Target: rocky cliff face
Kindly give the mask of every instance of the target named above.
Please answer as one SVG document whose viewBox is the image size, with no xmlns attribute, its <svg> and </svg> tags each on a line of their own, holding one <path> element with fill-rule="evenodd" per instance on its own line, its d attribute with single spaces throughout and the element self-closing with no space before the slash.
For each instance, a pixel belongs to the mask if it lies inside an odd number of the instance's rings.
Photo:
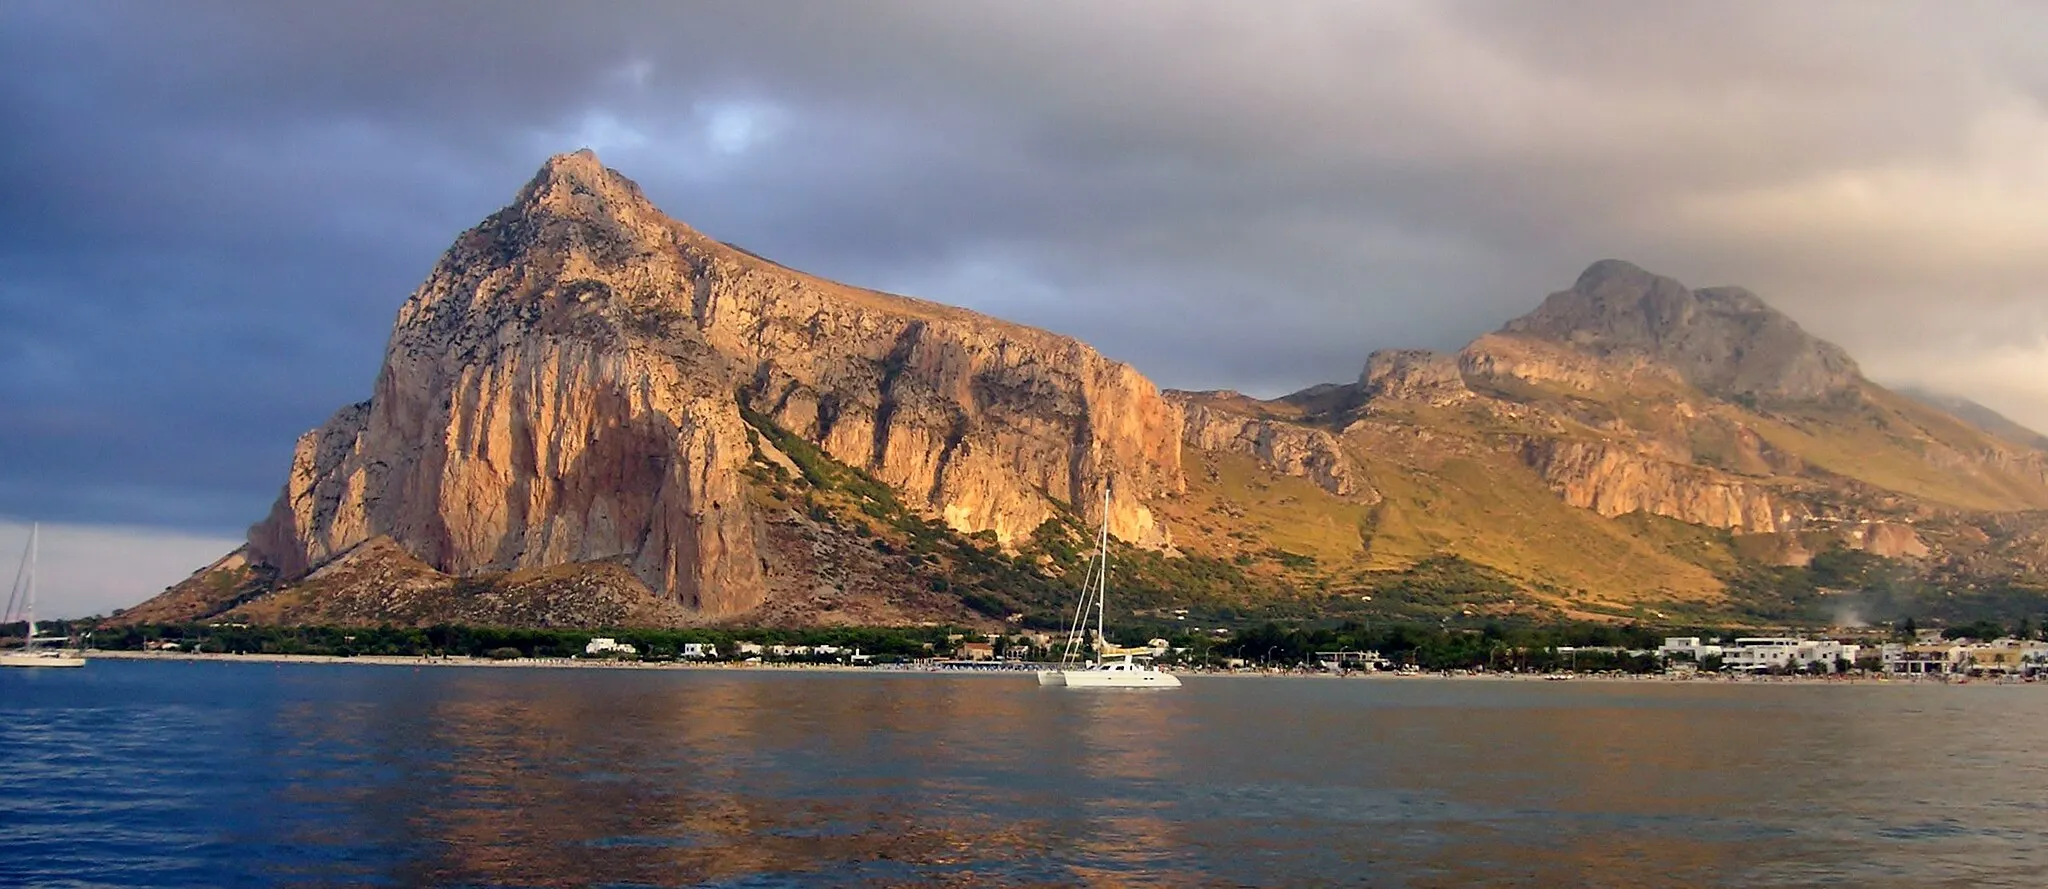
<svg viewBox="0 0 2048 889">
<path fill-rule="evenodd" d="M 290 477 L 271 515 L 250 531 L 250 557 L 291 581 L 373 538 L 383 537 L 436 571 L 459 575 L 585 562 L 621 563 L 651 588 L 702 614 L 730 615 L 758 606 L 767 590 L 760 548 L 764 524 L 738 472 L 753 452 L 737 399 L 896 487 L 909 503 L 966 532 L 989 530 L 1005 540 L 1028 534 L 1066 502 L 1096 520 L 1105 486 L 1113 493 L 1110 529 L 1126 541 L 1163 546 L 1170 538 L 1144 501 L 1179 490 L 1178 413 L 1144 377 L 1073 340 L 939 305 L 847 287 L 795 272 L 711 240 L 655 210 L 633 183 L 581 152 L 552 159 L 507 208 L 461 236 L 401 310 L 370 402 L 348 407 L 299 441 Z"/>
<path fill-rule="evenodd" d="M 1477 338 L 1458 353 L 1457 362 L 1461 373 L 1476 384 L 1483 382 L 1499 383 L 1508 381 L 1556 390 L 1589 393 L 1641 385 L 1655 386 L 1680 379 L 1676 371 L 1642 356 L 1624 353 L 1603 358 L 1594 356 L 1559 342 L 1517 333 L 1494 333 Z"/>
<path fill-rule="evenodd" d="M 1804 507 L 1775 497 L 1763 486 L 1694 466 L 1647 456 L 1642 450 L 1601 442 L 1533 438 L 1522 445 L 1521 458 L 1541 475 L 1570 504 L 1610 517 L 1640 512 L 1672 518 L 1689 523 L 1742 532 L 1773 532 L 1795 528 L 1806 512 Z"/>
<path fill-rule="evenodd" d="M 1783 399 L 1815 399 L 1850 390 L 1861 377 L 1855 363 L 1841 348 L 1813 337 L 1748 290 L 1730 287 L 1695 290 L 1622 261 L 1606 260 L 1591 265 L 1570 289 L 1550 295 L 1537 310 L 1506 325 L 1503 332 L 1563 342 L 1597 357 L 1644 357 L 1673 369 L 1694 385 L 1711 393 Z"/>
<path fill-rule="evenodd" d="M 1456 357 L 1423 350 L 1382 350 L 1371 354 L 1356 385 L 1368 404 L 1376 400 L 1419 402 L 1441 407 L 1461 403 L 1474 396 L 1464 381 L 1464 374 Z"/>
<path fill-rule="evenodd" d="M 1342 497 L 1356 496 L 1368 502 L 1376 502 L 1379 494 L 1362 481 L 1362 473 L 1345 454 L 1337 438 L 1328 431 L 1279 420 L 1242 414 L 1204 403 L 1195 393 L 1174 393 L 1174 399 L 1184 415 L 1183 441 L 1201 449 L 1249 456 L 1277 473 L 1308 479 L 1332 494 Z"/>
</svg>

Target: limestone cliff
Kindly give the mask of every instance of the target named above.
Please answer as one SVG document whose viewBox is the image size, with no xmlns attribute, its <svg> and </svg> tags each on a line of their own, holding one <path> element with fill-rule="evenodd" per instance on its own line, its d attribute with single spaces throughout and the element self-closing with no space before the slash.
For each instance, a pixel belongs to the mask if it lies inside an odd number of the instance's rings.
<svg viewBox="0 0 2048 889">
<path fill-rule="evenodd" d="M 1367 502 L 1376 502 L 1379 494 L 1361 480 L 1362 474 L 1329 431 L 1279 420 L 1234 412 L 1216 405 L 1194 393 L 1172 393 L 1184 416 L 1183 441 L 1201 449 L 1250 456 L 1277 473 L 1308 479 L 1330 493 L 1342 497 L 1356 496 Z"/>
<path fill-rule="evenodd" d="M 1455 357 L 1424 350 L 1382 350 L 1371 354 L 1356 385 L 1368 407 L 1374 402 L 1396 401 L 1427 404 L 1440 407 L 1463 403 L 1474 396 L 1465 382 L 1463 370 Z"/>
<path fill-rule="evenodd" d="M 1104 486 L 1112 492 L 1111 530 L 1126 541 L 1161 546 L 1171 539 L 1144 502 L 1179 490 L 1178 413 L 1139 373 L 1068 338 L 935 304 L 843 286 L 796 272 L 711 240 L 656 210 L 633 183 L 580 152 L 551 159 L 510 205 L 461 237 L 401 309 L 370 401 L 346 408 L 300 440 L 284 490 L 270 516 L 250 531 L 250 556 L 292 581 L 373 538 L 386 538 L 431 569 L 456 576 L 598 562 L 623 564 L 650 588 L 701 614 L 730 615 L 756 608 L 768 592 L 761 547 L 765 519 L 748 499 L 739 471 L 753 452 L 738 406 L 741 397 L 845 463 L 865 468 L 900 491 L 906 501 L 964 532 L 991 530 L 1003 541 L 1026 535 L 1068 503 L 1095 519 Z"/>
<path fill-rule="evenodd" d="M 1761 485 L 1690 465 L 1645 456 L 1641 450 L 1602 442 L 1531 438 L 1522 445 L 1521 458 L 1551 484 L 1568 503 L 1610 517 L 1640 512 L 1667 517 L 1690 523 L 1743 532 L 1773 532 L 1794 527 L 1807 513 L 1804 507 L 1775 497 Z"/>
<path fill-rule="evenodd" d="M 1457 363 L 1462 376 L 1476 384 L 1516 383 L 1566 392 L 1591 394 L 1634 387 L 1661 388 L 1682 380 L 1674 370 L 1640 355 L 1621 354 L 1604 357 L 1589 355 L 1558 342 L 1523 334 L 1497 333 L 1479 336 L 1458 353 Z"/>
</svg>

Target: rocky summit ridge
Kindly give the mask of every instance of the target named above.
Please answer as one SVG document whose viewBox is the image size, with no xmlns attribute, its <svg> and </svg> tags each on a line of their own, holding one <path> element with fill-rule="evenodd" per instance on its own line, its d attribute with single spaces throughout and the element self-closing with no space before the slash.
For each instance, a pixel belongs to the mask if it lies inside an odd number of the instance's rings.
<svg viewBox="0 0 2048 889">
<path fill-rule="evenodd" d="M 1841 550 L 1897 560 L 1923 575 L 2037 579 L 2048 552 L 2033 511 L 2048 510 L 2048 453 L 1868 382 L 1850 357 L 1741 288 L 1693 289 L 1618 260 L 1602 260 L 1533 311 L 1451 355 L 1409 349 L 1371 354 L 1357 378 L 1266 401 L 1231 393 L 1163 392 L 1138 372 L 1066 337 L 943 305 L 829 282 L 718 242 L 661 213 L 634 184 L 585 151 L 551 158 L 508 206 L 460 236 L 400 309 L 369 400 L 344 407 L 298 441 L 282 493 L 241 550 L 122 617 L 129 620 L 190 620 L 227 614 L 267 621 L 538 624 L 855 623 L 998 620 L 1063 604 L 1084 529 L 1107 518 L 1134 603 L 1256 610 L 1278 600 L 1338 614 L 1366 600 L 1406 609 L 1625 615 L 1651 608 L 1732 609 L 1755 597 L 1756 577 Z"/>
<path fill-rule="evenodd" d="M 1692 385 L 1715 395 L 1744 395 L 1783 399 L 1815 399 L 1846 391 L 1862 378 L 1856 363 L 1840 347 L 1812 336 L 1750 291 L 1734 286 L 1693 290 L 1671 278 L 1655 275 L 1625 261 L 1608 259 L 1589 265 L 1571 288 L 1551 295 L 1534 311 L 1505 325 L 1503 333 L 1551 339 L 1603 358 L 1638 356 L 1671 368 Z"/>
</svg>

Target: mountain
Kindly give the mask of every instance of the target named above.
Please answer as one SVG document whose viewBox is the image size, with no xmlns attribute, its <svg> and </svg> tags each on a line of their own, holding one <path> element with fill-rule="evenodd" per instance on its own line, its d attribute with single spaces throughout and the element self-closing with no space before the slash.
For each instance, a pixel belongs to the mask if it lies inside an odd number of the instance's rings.
<svg viewBox="0 0 2048 889">
<path fill-rule="evenodd" d="M 1993 409 L 1965 397 L 1918 388 L 1907 387 L 1898 389 L 1900 394 L 1945 412 L 2009 443 L 2038 450 L 2048 450 L 2048 436 L 2038 432 L 2006 417 Z"/>
<path fill-rule="evenodd" d="M 864 469 L 955 531 L 1012 542 L 1069 507 L 1094 522 L 1109 488 L 1111 529 L 1123 539 L 1158 547 L 1170 542 L 1145 501 L 1179 490 L 1178 416 L 1145 377 L 1074 340 L 949 307 L 840 285 L 794 271 L 717 242 L 659 213 L 632 183 L 584 151 L 551 159 L 508 207 L 460 237 L 401 309 L 370 401 L 348 406 L 300 439 L 284 490 L 268 517 L 251 530 L 245 559 L 285 585 L 314 581 L 337 559 L 377 540 L 445 578 L 508 575 L 570 564 L 621 565 L 649 599 L 691 616 L 726 617 L 756 612 L 782 598 L 811 596 L 822 574 L 784 571 L 791 548 L 817 549 L 837 573 L 853 558 L 756 496 L 743 471 L 763 458 L 788 463 L 741 416 L 747 406 L 843 463 Z"/>
<path fill-rule="evenodd" d="M 1508 323 L 1501 332 L 1557 343 L 1602 359 L 1641 359 L 1672 370 L 1697 389 L 1719 396 L 1747 396 L 1789 400 L 1812 400 L 1850 391 L 1861 379 L 1856 363 L 1839 347 L 1813 337 L 1751 292 L 1734 286 L 1695 290 L 1621 260 L 1602 260 L 1587 268 L 1572 288 L 1550 295 L 1536 311 Z"/>
<path fill-rule="evenodd" d="M 825 281 L 718 242 L 663 214 L 588 151 L 551 158 L 509 205 L 460 237 L 400 309 L 372 394 L 301 438 L 279 500 L 241 549 L 120 619 L 544 625 L 1059 622 L 1096 522 L 1109 522 L 1120 603 L 1137 611 L 1191 606 L 1198 616 L 1637 616 L 1678 613 L 1737 618 L 1777 615 L 1808 562 L 1848 551 L 1898 564 L 1910 576 L 2033 581 L 2048 556 L 2036 510 L 2048 510 L 2048 455 L 1868 382 L 1847 355 L 1740 288 L 1693 289 L 1620 261 L 1595 262 L 1573 286 L 1455 354 L 1397 350 L 1369 355 L 1358 377 L 1266 401 L 1228 392 L 1169 392 L 1075 340 L 951 307 Z"/>
<path fill-rule="evenodd" d="M 1226 442 L 1205 439 L 1185 458 L 1193 495 L 1242 501 L 1243 491 L 1204 490 L 1203 481 L 1228 482 L 1218 466 L 1232 457 L 1250 457 L 1266 470 L 1317 483 L 1338 475 L 1372 496 L 1322 520 L 1358 522 L 1358 537 L 1292 538 L 1320 560 L 1348 566 L 1332 575 L 1337 584 L 1365 585 L 1371 576 L 1446 553 L 1501 572 L 1534 597 L 1583 614 L 1792 615 L 1778 604 L 1755 602 L 1760 587 L 1808 584 L 1813 577 L 1796 572 L 1824 554 L 1851 552 L 1895 561 L 1904 577 L 1931 584 L 2038 583 L 2048 558 L 2039 510 L 2048 509 L 2048 452 L 2001 438 L 1866 380 L 1843 349 L 1812 336 L 1753 294 L 1737 288 L 1692 289 L 1619 260 L 1591 265 L 1573 286 L 1453 355 L 1407 350 L 1374 353 L 1354 383 L 1322 385 L 1263 403 L 1230 393 L 1170 393 L 1209 429 L 1247 422 L 1275 430 Z M 1238 528 L 1167 510 L 1182 546 L 1245 549 Z M 1331 454 L 1309 468 L 1261 453 L 1255 442 L 1283 441 L 1312 429 L 1332 439 Z"/>
</svg>

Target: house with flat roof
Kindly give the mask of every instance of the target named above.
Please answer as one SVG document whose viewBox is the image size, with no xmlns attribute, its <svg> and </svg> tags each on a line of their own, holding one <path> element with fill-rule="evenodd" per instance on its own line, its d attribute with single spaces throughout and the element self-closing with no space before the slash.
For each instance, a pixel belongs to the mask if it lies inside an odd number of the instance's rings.
<svg viewBox="0 0 2048 889">
<path fill-rule="evenodd" d="M 630 644 L 618 642 L 616 639 L 608 637 L 596 637 L 589 640 L 584 651 L 586 656 L 632 656 L 637 654 L 637 648 Z"/>
<path fill-rule="evenodd" d="M 1804 668 L 1821 665 L 1831 668 L 1839 661 L 1854 662 L 1860 651 L 1859 646 L 1826 639 L 1812 640 L 1796 637 L 1743 637 L 1722 648 L 1721 655 L 1725 669 L 1752 672 L 1783 670 L 1789 667 Z"/>
<path fill-rule="evenodd" d="M 1935 642 L 1917 641 L 1912 643 L 1888 643 L 1880 647 L 1880 669 L 1887 674 L 1919 676 L 1928 675 L 1945 675 L 1966 672 L 1968 661 L 1967 646 L 1951 642 Z"/>
<path fill-rule="evenodd" d="M 1670 660 L 1675 657 L 1686 658 L 1696 661 L 1703 661 L 1707 658 L 1721 656 L 1724 650 L 1717 639 L 1703 641 L 1702 637 L 1665 637 L 1656 654 L 1663 660 Z"/>
</svg>

